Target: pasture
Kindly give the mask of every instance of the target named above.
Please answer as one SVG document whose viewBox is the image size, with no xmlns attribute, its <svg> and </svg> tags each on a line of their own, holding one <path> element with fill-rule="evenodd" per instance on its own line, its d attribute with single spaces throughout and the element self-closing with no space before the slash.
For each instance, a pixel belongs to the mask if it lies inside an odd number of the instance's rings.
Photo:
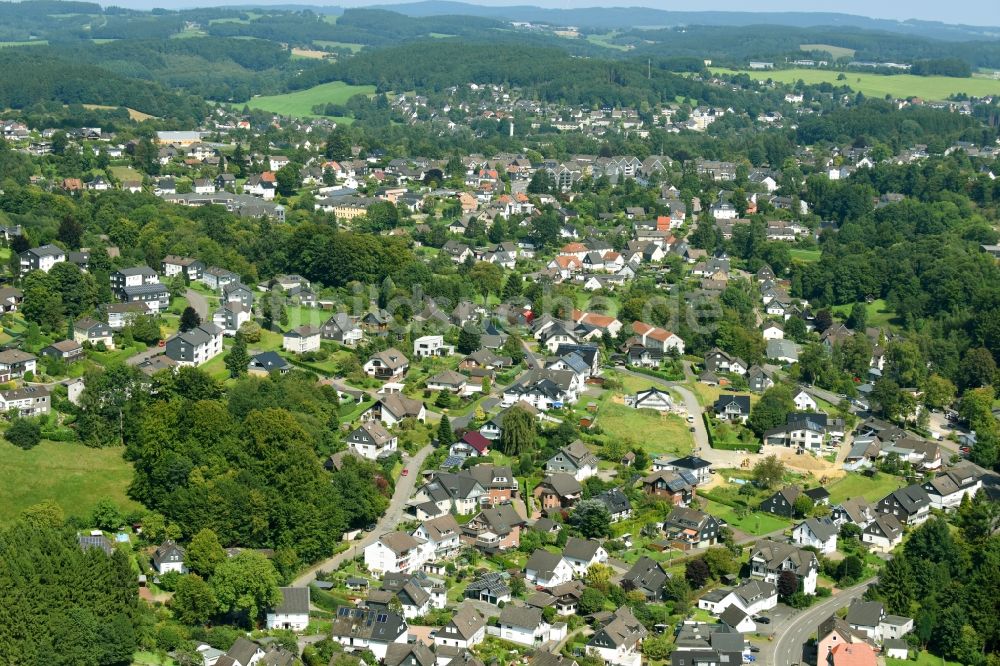
<svg viewBox="0 0 1000 666">
<path fill-rule="evenodd" d="M 315 116 L 312 110 L 315 106 L 325 104 L 344 104 L 352 97 L 359 94 L 369 95 L 375 92 L 375 86 L 353 86 L 340 81 L 335 81 L 299 91 L 277 95 L 255 97 L 248 102 L 248 106 L 283 115 L 302 117 Z"/>
</svg>

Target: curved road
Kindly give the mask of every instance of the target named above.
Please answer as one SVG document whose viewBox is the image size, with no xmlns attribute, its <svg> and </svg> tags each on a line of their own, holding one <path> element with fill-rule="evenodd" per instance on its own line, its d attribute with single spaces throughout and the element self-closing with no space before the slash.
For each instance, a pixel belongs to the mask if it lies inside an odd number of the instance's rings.
<svg viewBox="0 0 1000 666">
<path fill-rule="evenodd" d="M 383 533 L 394 530 L 402 520 L 405 506 L 415 488 L 423 462 L 433 449 L 430 445 L 423 447 L 415 456 L 404 459 L 404 468 L 409 471 L 407 475 L 398 478 L 394 492 L 386 512 L 378 522 L 376 529 L 365 534 L 362 539 L 351 542 L 350 548 L 313 566 L 294 580 L 291 585 L 295 587 L 305 587 L 315 580 L 317 572 L 322 570 L 331 571 L 340 566 L 343 562 L 354 558 L 366 547 L 377 540 Z"/>
<path fill-rule="evenodd" d="M 768 653 L 771 659 L 764 662 L 778 666 L 791 666 L 804 663 L 803 654 L 804 644 L 816 633 L 818 625 L 840 609 L 849 605 L 854 600 L 862 597 L 869 584 L 876 579 L 872 578 L 840 592 L 835 596 L 826 599 L 797 614 L 784 626 L 780 628 L 779 636 L 775 642 L 762 647 L 761 657 Z"/>
</svg>

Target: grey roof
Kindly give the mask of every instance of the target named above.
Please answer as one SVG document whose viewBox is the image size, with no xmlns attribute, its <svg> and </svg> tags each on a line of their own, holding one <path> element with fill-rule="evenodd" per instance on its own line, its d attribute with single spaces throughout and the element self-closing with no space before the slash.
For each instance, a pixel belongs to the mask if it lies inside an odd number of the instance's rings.
<svg viewBox="0 0 1000 666">
<path fill-rule="evenodd" d="M 563 556 L 569 559 L 587 562 L 591 561 L 601 547 L 601 545 L 598 541 L 590 539 L 582 539 L 574 537 L 569 537 L 563 551 Z"/>
<path fill-rule="evenodd" d="M 499 617 L 499 621 L 500 625 L 506 625 L 521 628 L 529 629 L 533 631 L 538 627 L 542 619 L 542 611 L 536 608 L 511 604 L 507 604 L 503 609 Z"/>
<path fill-rule="evenodd" d="M 333 623 L 331 634 L 336 637 L 347 637 L 358 638 L 380 643 L 392 643 L 407 630 L 407 624 L 401 615 L 388 609 L 363 609 L 347 607 L 338 608 L 337 616 Z"/>
<path fill-rule="evenodd" d="M 565 497 L 581 493 L 583 488 L 580 483 L 571 475 L 563 473 L 548 474 L 539 485 L 544 485 L 550 488 L 561 497 Z"/>
<path fill-rule="evenodd" d="M 555 654 L 548 650 L 537 650 L 534 655 L 531 662 L 531 666 L 577 666 L 577 662 L 560 654 Z"/>
<path fill-rule="evenodd" d="M 763 560 L 768 570 L 777 570 L 782 568 L 782 563 L 790 560 L 794 567 L 794 571 L 799 575 L 805 575 L 814 567 L 818 567 L 818 560 L 813 552 L 801 549 L 792 545 L 780 543 L 769 540 L 761 540 L 755 544 L 751 554 L 751 559 L 759 558 Z"/>
<path fill-rule="evenodd" d="M 451 620 L 439 633 L 446 635 L 456 635 L 466 640 L 472 637 L 485 626 L 486 620 L 481 613 L 470 605 L 463 603 L 458 608 Z"/>
<path fill-rule="evenodd" d="M 277 614 L 309 614 L 310 592 L 308 587 L 281 587 L 279 590 L 282 596 L 282 600 L 273 612 Z"/>
<path fill-rule="evenodd" d="M 837 525 L 827 517 L 821 518 L 810 518 L 802 522 L 796 529 L 801 526 L 805 526 L 809 531 L 821 541 L 825 541 L 836 535 L 839 531 Z"/>
<path fill-rule="evenodd" d="M 245 637 L 241 636 L 234 643 L 227 652 L 227 656 L 242 664 L 248 664 L 257 651 L 262 649 L 258 644 Z"/>
<path fill-rule="evenodd" d="M 884 615 L 884 607 L 881 601 L 854 601 L 849 608 L 846 616 L 846 620 L 851 626 L 866 627 L 877 627 Z"/>
<path fill-rule="evenodd" d="M 599 494 L 594 498 L 601 501 L 612 515 L 619 513 L 623 513 L 631 510 L 631 504 L 629 499 L 621 489 L 617 488 L 613 488 Z"/>
<path fill-rule="evenodd" d="M 547 579 L 552 575 L 556 568 L 562 560 L 562 556 L 543 549 L 536 549 L 526 563 L 525 568 L 527 570 L 535 571 L 539 577 Z"/>
<path fill-rule="evenodd" d="M 632 645 L 643 639 L 647 634 L 646 628 L 636 619 L 629 606 L 623 606 L 616 610 L 611 621 L 607 623 L 604 627 L 595 633 L 587 645 L 601 647 L 616 647 L 624 645 Z"/>
<path fill-rule="evenodd" d="M 426 646 L 419 642 L 414 643 L 392 643 L 387 648 L 384 660 L 384 666 L 434 666 L 436 658 L 433 652 Z"/>
<path fill-rule="evenodd" d="M 403 553 L 416 547 L 423 542 L 404 532 L 400 531 L 386 533 L 379 537 L 379 542 L 381 543 L 398 555 Z"/>
<path fill-rule="evenodd" d="M 159 295 L 169 293 L 167 287 L 159 283 L 152 284 L 128 285 L 122 287 L 121 291 L 128 297 L 155 294 Z"/>
<path fill-rule="evenodd" d="M 719 616 L 721 621 L 733 628 L 735 628 L 747 617 L 746 613 L 734 605 L 729 605 Z"/>
<path fill-rule="evenodd" d="M 635 563 L 629 571 L 624 575 L 622 580 L 633 588 L 647 592 L 647 596 L 659 596 L 669 576 L 668 572 L 657 562 L 646 556 L 642 556 Z"/>
<path fill-rule="evenodd" d="M 922 486 L 915 484 L 892 492 L 883 501 L 893 498 L 898 502 L 901 508 L 909 514 L 915 514 L 922 508 L 930 504 L 929 496 Z"/>
</svg>

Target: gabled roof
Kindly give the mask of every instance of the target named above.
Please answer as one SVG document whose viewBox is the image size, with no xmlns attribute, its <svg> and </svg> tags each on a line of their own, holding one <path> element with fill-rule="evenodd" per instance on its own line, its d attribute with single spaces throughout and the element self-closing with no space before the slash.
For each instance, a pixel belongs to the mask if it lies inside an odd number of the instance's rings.
<svg viewBox="0 0 1000 666">
<path fill-rule="evenodd" d="M 562 561 L 562 555 L 542 549 L 536 549 L 526 563 L 525 566 L 525 571 L 534 571 L 538 577 L 546 579 L 552 576 L 558 566 Z"/>
<path fill-rule="evenodd" d="M 796 530 L 803 526 L 820 541 L 825 541 L 838 534 L 838 527 L 828 518 L 809 518 L 795 527 Z"/>
<path fill-rule="evenodd" d="M 582 486 L 572 475 L 564 473 L 555 473 L 547 475 L 539 484 L 539 487 L 544 487 L 550 489 L 556 494 L 561 497 L 567 497 L 582 493 Z"/>
<path fill-rule="evenodd" d="M 780 543 L 769 540 L 762 540 L 756 543 L 751 553 L 751 559 L 761 559 L 768 570 L 780 570 L 784 561 L 791 561 L 794 570 L 798 575 L 805 575 L 814 568 L 818 567 L 818 560 L 813 552 L 801 549 L 792 545 Z"/>
<path fill-rule="evenodd" d="M 505 625 L 532 630 L 533 632 L 542 622 L 542 614 L 540 609 L 524 606 L 520 606 L 512 604 L 507 604 L 500 613 L 499 622 L 501 626 Z"/>
<path fill-rule="evenodd" d="M 634 645 L 648 634 L 645 627 L 637 620 L 628 606 L 623 606 L 616 610 L 611 621 L 593 635 L 587 646 L 608 647 L 617 647 Z"/>
<path fill-rule="evenodd" d="M 282 601 L 272 610 L 276 614 L 309 614 L 310 592 L 308 587 L 280 587 L 279 591 L 282 597 Z"/>
<path fill-rule="evenodd" d="M 601 546 L 598 541 L 590 539 L 582 539 L 575 537 L 569 537 L 563 551 L 563 557 L 569 559 L 587 562 L 591 561 L 596 555 Z"/>
</svg>

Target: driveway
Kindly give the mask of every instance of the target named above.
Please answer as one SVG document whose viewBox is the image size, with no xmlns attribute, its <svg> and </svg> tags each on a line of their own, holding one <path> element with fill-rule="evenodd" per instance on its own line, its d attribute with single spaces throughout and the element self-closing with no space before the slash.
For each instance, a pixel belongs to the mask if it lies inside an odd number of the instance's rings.
<svg viewBox="0 0 1000 666">
<path fill-rule="evenodd" d="M 838 593 L 834 596 L 823 600 L 796 614 L 786 621 L 779 620 L 771 624 L 773 634 L 777 636 L 776 641 L 761 646 L 760 662 L 777 666 L 788 666 L 804 663 L 804 646 L 816 632 L 819 624 L 840 609 L 849 606 L 852 601 L 861 598 L 869 585 L 875 579 L 870 579 Z M 810 662 L 815 664 L 815 659 L 811 657 Z"/>
<path fill-rule="evenodd" d="M 405 506 L 413 492 L 419 476 L 419 471 L 424 461 L 432 450 L 432 446 L 426 446 L 415 455 L 404 460 L 405 468 L 409 470 L 408 475 L 400 477 L 397 481 L 394 492 L 386 512 L 378 522 L 375 531 L 366 533 L 362 539 L 351 542 L 351 547 L 347 550 L 331 557 L 313 566 L 293 581 L 291 585 L 295 587 L 305 587 L 315 580 L 317 571 L 331 571 L 336 569 L 344 562 L 360 555 L 367 546 L 375 542 L 382 534 L 394 530 L 403 519 Z"/>
<path fill-rule="evenodd" d="M 191 288 L 186 288 L 185 297 L 189 304 L 198 314 L 202 321 L 207 321 L 209 316 L 209 308 L 207 300 L 203 295 Z"/>
<path fill-rule="evenodd" d="M 126 364 L 132 366 L 137 365 L 153 357 L 164 353 L 165 349 L 154 345 L 154 346 L 144 351 L 138 353 L 126 359 Z"/>
</svg>

